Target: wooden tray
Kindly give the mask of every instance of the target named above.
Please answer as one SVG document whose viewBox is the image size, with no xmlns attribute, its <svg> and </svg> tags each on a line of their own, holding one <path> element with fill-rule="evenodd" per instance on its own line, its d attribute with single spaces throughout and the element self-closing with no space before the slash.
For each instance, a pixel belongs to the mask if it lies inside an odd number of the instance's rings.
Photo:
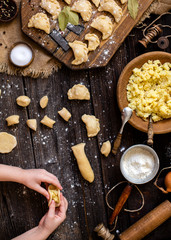
<svg viewBox="0 0 171 240">
<path fill-rule="evenodd" d="M 163 52 L 157 51 L 159 52 L 151 52 L 143 54 L 135 58 L 130 62 L 128 63 L 122 72 L 119 79 L 117 87 L 117 99 L 120 110 L 122 112 L 123 108 L 128 106 L 127 96 L 127 92 L 126 88 L 130 77 L 132 75 L 132 71 L 135 67 L 140 68 L 143 64 L 149 60 L 160 60 L 162 64 L 166 62 L 171 62 L 171 54 L 169 53 Z M 171 118 L 169 119 L 168 119 L 153 123 L 153 126 L 154 134 L 162 134 L 171 132 Z M 141 131 L 146 132 L 147 132 L 149 122 L 144 120 L 136 115 L 135 111 L 133 111 L 133 114 L 129 122 L 132 126 Z"/>
<path fill-rule="evenodd" d="M 113 15 L 112 18 L 114 25 L 114 29 L 112 35 L 109 39 L 102 41 L 99 47 L 94 51 L 89 53 L 89 58 L 87 62 L 77 66 L 72 65 L 71 63 L 74 58 L 72 50 L 70 49 L 66 52 L 47 34 L 43 31 L 36 29 L 27 27 L 29 19 L 38 12 L 46 12 L 39 6 L 41 1 L 42 0 L 22 0 L 21 11 L 22 28 L 23 32 L 44 48 L 60 61 L 70 68 L 73 69 L 85 69 L 105 66 L 109 61 L 129 33 L 139 20 L 142 15 L 154 0 L 139 0 L 139 9 L 137 18 L 134 21 L 130 16 L 127 9 L 127 3 L 122 5 L 123 15 L 121 21 L 117 24 L 114 20 Z M 88 23 L 83 22 L 80 16 L 80 23 L 84 24 L 85 30 L 79 36 L 72 32 L 66 29 L 63 35 L 67 41 L 72 42 L 77 39 L 77 40 L 84 41 L 84 37 L 86 33 L 92 32 L 96 33 L 101 40 L 101 33 L 89 26 L 94 18 L 98 15 L 102 14 L 107 15 L 111 17 L 111 15 L 105 12 L 98 12 L 94 4 L 91 1 L 93 9 L 92 17 Z M 58 30 L 58 25 L 57 21 L 53 21 L 50 15 L 47 13 L 50 18 L 51 30 L 56 29 Z M 67 6 L 66 2 L 59 0 L 61 6 Z M 118 0 L 117 2 L 121 7 L 121 4 Z M 72 0 L 73 4 L 74 0 Z"/>
</svg>

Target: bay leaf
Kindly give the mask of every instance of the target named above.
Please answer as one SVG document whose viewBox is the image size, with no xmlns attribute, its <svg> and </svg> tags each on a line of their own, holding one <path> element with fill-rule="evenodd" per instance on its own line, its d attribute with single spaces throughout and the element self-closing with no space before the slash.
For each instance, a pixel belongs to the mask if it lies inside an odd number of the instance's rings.
<svg viewBox="0 0 171 240">
<path fill-rule="evenodd" d="M 128 0 L 128 10 L 131 17 L 135 20 L 137 16 L 138 10 L 139 3 L 138 5 L 138 0 Z"/>
<path fill-rule="evenodd" d="M 78 25 L 79 23 L 79 18 L 78 14 L 70 10 L 72 9 L 68 6 L 66 7 L 64 7 L 62 11 L 60 13 L 58 17 L 59 27 L 63 32 L 67 26 L 68 23 L 70 23 L 74 25 Z"/>
<path fill-rule="evenodd" d="M 64 31 L 68 23 L 68 18 L 65 13 L 66 12 L 61 11 L 58 17 L 59 27 L 62 31 Z"/>
</svg>

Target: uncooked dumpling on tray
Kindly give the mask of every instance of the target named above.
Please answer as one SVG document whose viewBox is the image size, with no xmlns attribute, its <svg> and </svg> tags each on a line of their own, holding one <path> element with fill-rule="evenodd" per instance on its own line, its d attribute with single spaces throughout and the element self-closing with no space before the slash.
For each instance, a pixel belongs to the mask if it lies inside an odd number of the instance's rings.
<svg viewBox="0 0 171 240">
<path fill-rule="evenodd" d="M 55 202 L 55 207 L 59 207 L 60 205 L 60 191 L 57 187 L 53 185 L 49 185 L 48 190 L 48 192 L 50 196 L 48 204 L 49 207 L 50 205 L 52 200 L 56 201 Z"/>
<path fill-rule="evenodd" d="M 120 20 L 122 16 L 122 8 L 119 7 L 114 0 L 101 0 L 100 3 L 100 8 L 99 6 L 98 11 L 106 11 L 110 13 L 114 16 L 116 22 L 118 23 Z"/>
<path fill-rule="evenodd" d="M 103 34 L 102 39 L 104 40 L 111 36 L 111 35 L 113 31 L 113 25 L 111 19 L 107 16 L 103 15 L 99 15 L 101 16 L 96 17 L 93 21 L 91 25 L 91 27 L 92 27 L 98 30 Z"/>
<path fill-rule="evenodd" d="M 50 33 L 50 24 L 49 19 L 46 14 L 42 13 L 38 13 L 34 15 L 33 15 L 30 20 L 29 19 L 28 26 L 29 28 L 33 27 L 44 31 L 48 34 Z"/>
<path fill-rule="evenodd" d="M 78 0 L 77 2 L 76 0 L 71 8 L 71 10 L 76 12 L 80 13 L 81 16 L 84 21 L 89 21 L 91 17 L 92 13 L 92 7 L 91 3 L 87 0 Z"/>
<path fill-rule="evenodd" d="M 100 41 L 97 35 L 96 34 L 92 34 L 90 33 L 85 35 L 85 40 L 88 40 L 88 49 L 89 51 L 93 51 L 100 45 Z"/>
<path fill-rule="evenodd" d="M 61 8 L 59 2 L 56 0 L 41 0 L 40 6 L 44 9 L 49 13 L 52 15 L 53 20 L 57 19 L 60 12 L 61 12 Z"/>
<path fill-rule="evenodd" d="M 87 61 L 88 59 L 88 49 L 86 44 L 80 41 L 75 40 L 75 41 L 71 43 L 70 41 L 69 45 L 72 49 L 74 53 L 75 58 L 72 62 L 73 65 L 78 65 L 82 63 Z"/>
</svg>

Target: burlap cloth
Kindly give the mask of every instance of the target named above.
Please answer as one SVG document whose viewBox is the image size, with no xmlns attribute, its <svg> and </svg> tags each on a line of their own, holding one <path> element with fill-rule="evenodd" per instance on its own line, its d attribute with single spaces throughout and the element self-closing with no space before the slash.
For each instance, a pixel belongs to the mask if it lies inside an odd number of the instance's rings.
<svg viewBox="0 0 171 240">
<path fill-rule="evenodd" d="M 20 14 L 18 14 L 17 18 L 8 24 L 4 24 L 0 23 L 0 72 L 4 72 L 11 75 L 18 75 L 29 76 L 35 78 L 40 77 L 45 78 L 49 76 L 53 71 L 57 71 L 60 64 L 59 62 L 44 50 L 31 40 L 22 33 L 21 29 L 20 18 Z M 10 63 L 8 58 L 9 50 L 14 43 L 20 41 L 24 41 L 28 43 L 33 47 L 35 54 L 34 60 L 31 65 L 25 68 L 16 68 Z M 171 8 L 171 0 L 155 0 L 151 5 L 147 11 L 142 17 L 141 22 L 146 18 L 152 13 L 161 14 L 170 10 Z M 21 0 L 16 0 L 19 5 Z"/>
</svg>

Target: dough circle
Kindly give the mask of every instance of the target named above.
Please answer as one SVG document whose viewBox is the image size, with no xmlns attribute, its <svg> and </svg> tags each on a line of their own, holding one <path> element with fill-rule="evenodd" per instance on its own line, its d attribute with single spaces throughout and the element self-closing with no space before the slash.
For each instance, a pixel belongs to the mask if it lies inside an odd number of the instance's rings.
<svg viewBox="0 0 171 240">
<path fill-rule="evenodd" d="M 16 137 L 12 135 L 5 132 L 0 132 L 0 153 L 8 153 L 10 152 L 16 147 L 17 143 Z"/>
</svg>

